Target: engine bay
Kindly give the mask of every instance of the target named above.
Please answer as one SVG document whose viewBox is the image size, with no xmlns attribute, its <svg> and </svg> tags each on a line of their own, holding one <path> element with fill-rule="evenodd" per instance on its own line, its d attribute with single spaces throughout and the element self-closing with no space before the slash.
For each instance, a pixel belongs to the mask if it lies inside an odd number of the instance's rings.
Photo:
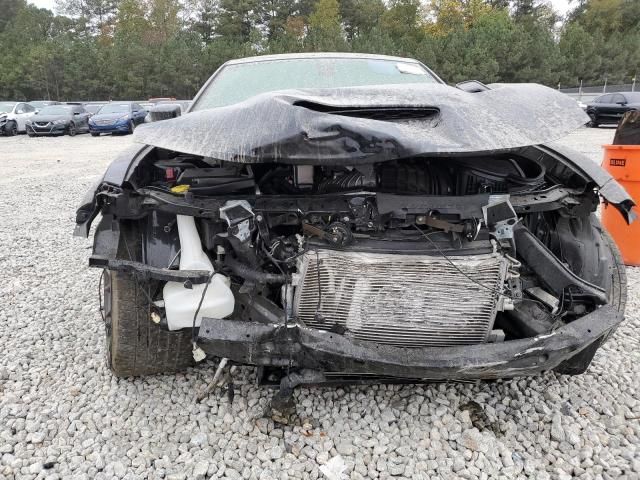
<svg viewBox="0 0 640 480">
<path fill-rule="evenodd" d="M 540 160 L 510 154 L 464 157 L 416 158 L 350 166 L 337 165 L 243 164 L 155 149 L 137 165 L 128 190 L 104 189 L 102 210 L 143 223 L 144 265 L 179 271 L 183 254 L 176 215 L 194 218 L 198 240 L 216 272 L 227 278 L 236 303 L 231 318 L 284 324 L 293 323 L 393 345 L 413 347 L 459 345 L 501 341 L 538 335 L 606 303 L 604 291 L 582 278 L 577 253 L 566 255 L 577 236 L 591 234 L 572 225 L 558 226 L 595 209 L 598 201 L 595 191 L 557 184 Z M 170 330 L 177 328 L 166 315 L 161 294 L 157 295 L 158 315 Z"/>
</svg>

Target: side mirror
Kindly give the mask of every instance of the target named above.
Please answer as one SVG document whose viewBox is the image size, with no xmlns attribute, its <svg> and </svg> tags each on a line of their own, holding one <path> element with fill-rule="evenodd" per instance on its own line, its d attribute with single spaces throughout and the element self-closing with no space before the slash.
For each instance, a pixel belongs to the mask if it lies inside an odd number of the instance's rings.
<svg viewBox="0 0 640 480">
<path fill-rule="evenodd" d="M 72 115 L 76 116 L 80 115 L 80 112 L 74 112 L 74 114 Z"/>
</svg>

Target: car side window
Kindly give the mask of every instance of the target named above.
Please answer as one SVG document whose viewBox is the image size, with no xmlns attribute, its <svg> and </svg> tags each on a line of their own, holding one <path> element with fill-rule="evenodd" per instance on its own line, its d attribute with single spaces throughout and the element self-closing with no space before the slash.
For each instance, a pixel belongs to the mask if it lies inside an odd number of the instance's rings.
<svg viewBox="0 0 640 480">
<path fill-rule="evenodd" d="M 26 104 L 21 103 L 16 106 L 15 112 L 16 114 L 20 114 L 27 113 L 25 109 Z"/>
<path fill-rule="evenodd" d="M 136 111 L 140 111 L 144 109 L 139 105 L 137 104 L 133 104 L 133 110 Z"/>
<path fill-rule="evenodd" d="M 612 103 L 623 103 L 626 101 L 623 95 L 619 94 L 616 94 L 612 96 L 611 104 Z"/>
<path fill-rule="evenodd" d="M 24 112 L 26 113 L 30 113 L 35 111 L 36 109 L 32 105 L 28 104 L 24 104 Z"/>
<path fill-rule="evenodd" d="M 605 104 L 607 103 L 611 103 L 612 95 L 604 95 L 600 97 L 599 97 L 597 101 L 597 103 L 601 103 Z"/>
</svg>

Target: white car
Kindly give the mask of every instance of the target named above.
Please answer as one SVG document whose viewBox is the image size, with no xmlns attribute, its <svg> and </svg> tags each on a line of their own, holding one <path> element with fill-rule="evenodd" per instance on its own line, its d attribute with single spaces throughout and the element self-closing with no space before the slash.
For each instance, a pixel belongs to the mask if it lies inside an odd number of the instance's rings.
<svg viewBox="0 0 640 480">
<path fill-rule="evenodd" d="M 26 130 L 25 124 L 27 120 L 31 118 L 36 112 L 36 108 L 25 102 L 0 102 L 0 132 L 6 136 L 13 136 L 20 132 L 25 132 Z"/>
</svg>

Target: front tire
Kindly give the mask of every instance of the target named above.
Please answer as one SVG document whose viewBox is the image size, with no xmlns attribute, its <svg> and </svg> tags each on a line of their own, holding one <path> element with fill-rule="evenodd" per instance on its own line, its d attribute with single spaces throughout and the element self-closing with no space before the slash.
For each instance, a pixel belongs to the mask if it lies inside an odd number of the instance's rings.
<svg viewBox="0 0 640 480">
<path fill-rule="evenodd" d="M 191 329 L 176 331 L 169 331 L 152 321 L 151 316 L 153 309 L 148 300 L 159 289 L 161 282 L 138 279 L 132 274 L 104 270 L 103 284 L 107 361 L 112 372 L 119 377 L 124 377 L 179 372 L 193 364 L 191 345 Z M 129 252 L 135 261 L 140 261 L 142 254 L 142 238 L 137 223 L 124 223 L 120 225 L 120 243 L 118 249 L 118 258 L 129 260 Z"/>
<path fill-rule="evenodd" d="M 100 134 L 96 132 L 90 132 L 91 136 L 94 137 L 98 137 Z"/>
<path fill-rule="evenodd" d="M 75 125 L 76 124 L 71 123 L 68 128 L 68 132 L 67 132 L 70 137 L 74 137 L 76 135 L 77 131 Z"/>
<path fill-rule="evenodd" d="M 129 124 L 129 134 L 133 134 L 133 133 L 135 129 L 135 123 L 132 121 L 130 121 Z"/>
<path fill-rule="evenodd" d="M 5 126 L 5 136 L 12 137 L 10 136 L 15 136 L 18 134 L 17 123 L 13 121 L 12 122 L 8 122 Z"/>
<path fill-rule="evenodd" d="M 593 128 L 597 128 L 599 127 L 599 123 L 598 123 L 596 114 L 594 113 L 589 113 L 590 121 L 588 124 L 589 127 Z"/>
</svg>

